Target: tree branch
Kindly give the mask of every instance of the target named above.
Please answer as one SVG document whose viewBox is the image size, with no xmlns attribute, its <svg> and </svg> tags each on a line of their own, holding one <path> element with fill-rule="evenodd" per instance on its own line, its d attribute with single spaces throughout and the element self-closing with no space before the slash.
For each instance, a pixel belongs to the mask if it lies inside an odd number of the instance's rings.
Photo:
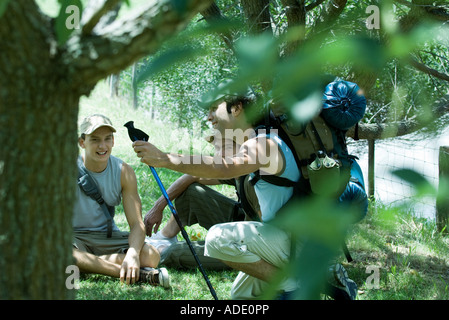
<svg viewBox="0 0 449 320">
<path fill-rule="evenodd" d="M 305 14 L 306 10 L 305 5 L 305 0 L 281 0 L 282 5 L 284 6 L 286 10 L 286 14 L 288 22 L 288 26 L 290 27 L 296 25 L 304 24 L 305 22 Z"/>
<path fill-rule="evenodd" d="M 310 5 L 306 5 L 306 11 L 310 11 L 314 9 L 323 3 L 326 0 L 318 0 L 314 1 L 315 2 L 308 4 Z"/>
<path fill-rule="evenodd" d="M 299 31 L 298 37 L 294 40 L 287 43 L 285 50 L 285 55 L 289 56 L 295 51 L 296 51 L 301 44 L 305 39 L 305 25 L 306 15 L 305 0 L 299 0 L 301 1 L 293 0 L 281 0 L 282 5 L 285 7 L 288 24 L 288 28 L 291 30 L 295 27 L 299 26 L 302 27 Z"/>
<path fill-rule="evenodd" d="M 18 73 L 23 73 L 26 69 L 29 75 L 31 71 L 34 77 L 51 72 L 49 69 L 50 60 L 54 51 L 50 49 L 52 44 L 56 47 L 56 42 L 53 36 L 53 32 L 50 18 L 42 12 L 34 1 L 22 0 L 9 1 L 4 13 L 0 18 L 0 84 L 2 81 L 10 81 L 11 77 L 16 78 Z"/>
<path fill-rule="evenodd" d="M 145 8 L 136 14 L 115 21 L 99 30 L 95 34 L 87 35 L 75 32 L 67 42 L 67 48 L 61 57 L 62 64 L 70 67 L 68 78 L 70 77 L 72 86 L 80 87 L 82 93 L 88 93 L 98 81 L 127 67 L 137 60 L 157 51 L 163 42 L 186 26 L 194 15 L 210 6 L 211 0 L 189 0 L 181 3 L 168 0 L 147 3 Z"/>
<path fill-rule="evenodd" d="M 410 64 L 418 70 L 435 77 L 442 80 L 447 81 L 449 81 L 449 75 L 438 71 L 438 70 L 433 69 L 424 64 L 419 62 L 415 59 L 411 57 L 409 61 L 410 61 Z"/>
<path fill-rule="evenodd" d="M 434 121 L 449 112 L 449 95 L 445 95 L 434 104 L 432 117 L 430 119 L 426 117 L 417 117 L 416 120 L 401 121 L 378 124 L 360 124 L 358 130 L 358 135 L 359 139 L 375 140 L 389 138 L 406 135 L 414 132 L 427 126 Z M 347 131 L 347 136 L 354 138 L 355 136 L 355 129 L 354 127 Z"/>
<path fill-rule="evenodd" d="M 84 10 L 83 14 L 83 18 L 81 22 L 82 28 L 82 35 L 86 35 L 90 34 L 101 19 L 106 13 L 114 9 L 121 0 L 99 0 L 93 1 L 91 0 L 88 7 Z"/>
<path fill-rule="evenodd" d="M 211 5 L 207 8 L 199 13 L 201 13 L 201 14 L 207 22 L 211 24 L 223 22 L 227 22 L 227 19 L 224 17 L 214 0 Z M 232 30 L 227 30 L 224 32 L 220 32 L 220 36 L 229 48 L 233 51 L 234 51 L 234 47 L 233 43 L 234 43 Z"/>
<path fill-rule="evenodd" d="M 347 0 L 333 0 L 328 2 L 325 8 L 324 13 L 320 18 L 316 20 L 310 31 L 311 36 L 315 36 L 325 31 L 330 29 L 330 27 L 337 19 L 343 11 L 347 3 Z"/>
<path fill-rule="evenodd" d="M 250 31 L 255 34 L 258 34 L 269 31 L 272 33 L 271 28 L 271 24 L 269 8 L 269 0 L 261 0 L 257 1 L 251 0 L 241 0 L 242 7 L 248 20 L 248 24 L 250 25 Z"/>
<path fill-rule="evenodd" d="M 414 3 L 404 0 L 394 0 L 395 3 L 401 4 L 413 9 L 413 8 L 421 10 L 421 13 L 425 13 L 430 17 L 435 20 L 439 21 L 446 22 L 449 20 L 449 14 L 447 11 L 449 7 L 447 4 L 445 5 L 443 3 L 434 5 L 434 1 L 428 1 L 428 3 L 420 4 Z"/>
</svg>

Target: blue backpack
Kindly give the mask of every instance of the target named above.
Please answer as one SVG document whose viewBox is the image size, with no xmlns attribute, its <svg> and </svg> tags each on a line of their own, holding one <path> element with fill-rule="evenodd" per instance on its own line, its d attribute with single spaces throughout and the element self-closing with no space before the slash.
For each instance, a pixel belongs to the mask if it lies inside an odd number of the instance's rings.
<svg viewBox="0 0 449 320">
<path fill-rule="evenodd" d="M 274 176 L 260 176 L 259 178 L 276 185 L 291 186 L 296 187 L 299 194 L 304 195 L 316 194 L 332 196 L 338 198 L 343 192 L 351 179 L 351 169 L 356 158 L 348 153 L 346 141 L 346 134 L 347 130 L 357 124 L 363 118 L 366 107 L 366 100 L 357 84 L 342 80 L 337 80 L 328 84 L 325 88 L 323 95 L 321 112 L 307 123 L 297 125 L 281 108 L 271 107 L 269 114 L 269 118 L 263 126 L 259 126 L 256 131 L 262 128 L 268 130 L 277 129 L 279 137 L 294 151 L 296 162 L 301 172 L 300 182 L 294 182 L 287 179 Z"/>
</svg>

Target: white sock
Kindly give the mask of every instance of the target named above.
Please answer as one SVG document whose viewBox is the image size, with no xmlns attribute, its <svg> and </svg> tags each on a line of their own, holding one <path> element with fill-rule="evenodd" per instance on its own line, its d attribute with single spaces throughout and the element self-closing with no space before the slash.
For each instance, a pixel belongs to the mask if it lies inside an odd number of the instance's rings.
<svg viewBox="0 0 449 320">
<path fill-rule="evenodd" d="M 162 229 L 161 231 L 159 231 L 155 234 L 158 235 L 164 240 L 172 240 L 176 238 L 176 234 L 175 236 L 170 238 L 166 236 L 162 233 Z"/>
</svg>

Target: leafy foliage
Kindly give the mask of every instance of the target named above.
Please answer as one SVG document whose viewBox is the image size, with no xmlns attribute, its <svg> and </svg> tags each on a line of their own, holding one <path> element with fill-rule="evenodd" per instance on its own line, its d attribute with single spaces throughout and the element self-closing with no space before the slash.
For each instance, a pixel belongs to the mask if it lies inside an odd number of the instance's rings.
<svg viewBox="0 0 449 320">
<path fill-rule="evenodd" d="M 202 21 L 192 25 L 185 31 L 165 45 L 163 49 L 156 55 L 140 61 L 137 65 L 137 79 L 136 83 L 139 94 L 139 105 L 151 106 L 156 110 L 159 119 L 172 122 L 179 127 L 183 127 L 192 130 L 196 127 L 205 127 L 205 111 L 198 107 L 197 100 L 202 93 L 209 88 L 226 74 L 232 74 L 231 70 L 235 64 L 234 59 L 227 49 L 220 48 L 220 40 L 218 36 L 210 31 L 214 31 L 214 27 L 209 27 Z M 132 93 L 132 79 L 131 70 L 127 69 L 122 75 L 122 87 L 128 95 Z M 191 40 L 195 36 L 195 43 Z"/>
<path fill-rule="evenodd" d="M 196 126 L 204 126 L 204 113 L 196 104 L 197 97 L 224 77 L 237 78 L 233 85 L 237 87 L 253 84 L 263 92 L 265 97 L 280 97 L 288 107 L 295 107 L 294 98 L 299 91 L 304 96 L 319 89 L 322 74 L 329 73 L 347 79 L 374 78 L 374 86 L 369 92 L 368 116 L 365 121 L 382 122 L 420 117 L 431 117 L 430 103 L 443 94 L 447 94 L 447 82 L 419 71 L 408 63 L 413 59 L 429 67 L 442 70 L 446 73 L 449 68 L 447 26 L 437 24 L 413 13 L 418 9 L 412 1 L 387 1 L 375 2 L 381 9 L 381 30 L 367 30 L 365 23 L 367 16 L 365 9 L 373 1 L 349 1 L 340 12 L 332 11 L 333 1 L 325 1 L 307 12 L 303 23 L 292 27 L 287 16 L 287 10 L 280 1 L 270 1 L 273 34 L 250 35 L 252 28 L 244 12 L 247 8 L 233 1 L 219 1 L 220 5 L 226 14 L 244 22 L 226 30 L 234 35 L 234 48 L 226 47 L 220 27 L 208 28 L 199 16 L 185 31 L 165 45 L 164 49 L 154 56 L 146 58 L 137 65 L 138 81 L 131 75 L 130 70 L 122 74 L 123 86 L 131 92 L 134 85 L 140 89 L 141 106 L 151 105 L 159 111 L 159 118 L 191 130 Z M 335 244 L 342 238 L 348 222 L 340 217 L 336 219 L 338 211 L 326 206 L 320 201 L 300 205 L 305 207 L 307 215 L 298 217 L 294 209 L 277 222 L 284 227 L 296 226 L 290 232 L 299 235 L 306 235 L 311 239 L 300 260 L 309 262 L 302 268 L 292 267 L 298 277 L 306 280 L 309 297 L 316 297 L 314 290 L 322 277 L 309 277 L 311 270 L 319 270 L 323 263 L 336 254 Z M 429 192 L 424 181 L 411 171 L 401 170 L 395 173 L 416 186 L 419 194 Z M 58 39 L 61 45 L 70 35 L 61 26 L 64 17 L 62 9 L 57 22 Z M 173 1 L 178 11 L 186 10 L 182 1 Z M 340 228 L 326 228 L 326 223 L 336 223 Z M 319 249 L 324 254 L 317 258 L 312 255 Z M 290 46 L 296 43 L 296 50 L 289 51 Z M 431 5 L 446 5 L 442 2 Z M 423 4 L 425 9 L 432 4 Z"/>
<path fill-rule="evenodd" d="M 169 111 L 166 118 L 176 121 L 182 126 L 180 119 L 196 119 L 194 99 L 190 100 L 189 112 L 179 108 L 179 97 L 187 101 L 190 93 L 201 94 L 221 78 L 232 76 L 236 79 L 231 85 L 236 89 L 251 84 L 262 89 L 264 96 L 267 100 L 273 97 L 280 98 L 287 107 L 296 109 L 298 95 L 303 98 L 320 89 L 322 75 L 327 73 L 347 79 L 356 80 L 357 76 L 374 78 L 373 86 L 369 93 L 369 101 L 366 122 L 398 121 L 418 117 L 431 117 L 430 104 L 447 91 L 447 82 L 429 76 L 410 66 L 409 61 L 414 57 L 432 67 L 445 70 L 449 67 L 446 50 L 449 46 L 447 27 L 421 19 L 405 33 L 402 29 L 411 9 L 389 1 L 379 2 L 382 21 L 381 30 L 368 30 L 365 23 L 367 16 L 365 9 L 372 1 L 352 1 L 347 4 L 336 20 L 322 18 L 330 11 L 327 2 L 308 12 L 303 27 L 290 27 L 284 7 L 279 2 L 271 1 L 270 10 L 273 20 L 273 34 L 250 35 L 248 25 L 236 31 L 233 50 L 223 49 L 223 60 L 219 60 L 211 52 L 217 52 L 224 43 L 217 38 L 217 42 L 205 42 L 204 37 L 188 38 L 190 47 L 198 45 L 200 51 L 209 55 L 181 64 L 175 64 L 157 76 L 151 76 L 152 83 L 169 90 L 165 93 L 178 94 L 178 106 L 165 108 Z M 310 202 L 293 205 L 277 222 L 281 227 L 286 228 L 295 236 L 308 239 L 299 257 L 280 273 L 266 294 L 270 298 L 274 296 L 276 285 L 287 275 L 293 275 L 301 280 L 303 290 L 299 293 L 301 298 L 317 298 L 324 279 L 326 262 L 338 255 L 339 249 L 351 221 L 344 219 L 345 214 L 321 199 L 311 199 Z M 415 185 L 418 194 L 435 193 L 419 176 L 407 170 L 400 170 L 395 174 Z M 232 2 L 222 1 L 222 5 L 238 19 L 246 19 L 242 13 L 241 7 Z M 165 52 L 171 52 L 170 44 L 178 48 L 186 44 L 181 40 L 189 33 L 183 33 L 174 43 L 170 43 Z M 213 66 L 212 61 L 223 61 L 230 62 L 225 69 Z M 391 212 L 387 212 L 383 215 L 386 227 L 391 225 Z M 211 74 L 210 66 L 217 68 L 210 78 L 198 78 L 197 74 Z M 300 43 L 296 51 L 288 52 L 288 47 L 294 42 Z M 307 115 L 307 110 L 298 110 L 294 114 Z M 226 55 L 232 55 L 232 59 L 226 59 Z M 170 98 L 165 94 L 165 102 Z M 196 69 L 190 69 L 193 63 Z M 303 104 L 301 108 L 309 108 Z"/>
<path fill-rule="evenodd" d="M 227 20 L 211 24 L 204 21 L 200 16 L 192 22 L 188 29 L 174 39 L 156 56 L 150 57 L 139 63 L 138 68 L 139 78 L 146 80 L 139 83 L 141 106 L 153 105 L 161 119 L 168 120 L 179 126 L 192 129 L 192 123 L 201 118 L 204 127 L 204 113 L 196 104 L 196 98 L 222 79 L 236 77 L 242 82 L 250 83 L 257 88 L 261 88 L 264 95 L 271 89 L 281 96 L 287 96 L 291 91 L 311 90 L 306 86 L 317 81 L 317 76 L 326 73 L 357 82 L 357 76 L 370 74 L 376 78 L 369 93 L 367 115 L 363 121 L 381 123 L 429 116 L 430 103 L 447 92 L 447 82 L 424 73 L 407 64 L 411 57 L 434 69 L 449 70 L 447 27 L 419 18 L 413 27 L 405 33 L 402 29 L 413 8 L 400 2 L 388 1 L 349 1 L 337 18 L 325 20 L 330 6 L 326 1 L 306 13 L 304 26 L 290 27 L 286 9 L 279 0 L 270 2 L 273 34 L 254 36 L 249 33 L 250 23 L 244 13 L 245 9 L 241 3 L 227 0 L 217 2 Z M 367 7 L 373 4 L 380 7 L 381 28 L 372 30 L 366 28 Z M 234 47 L 229 49 L 220 36 L 226 32 L 233 34 Z M 287 55 L 285 49 L 293 42 L 300 40 L 300 44 L 295 53 Z M 129 92 L 131 83 L 128 70 L 122 77 L 123 86 Z M 157 92 L 155 100 L 150 100 L 146 91 L 149 86 Z M 273 83 L 273 79 L 281 80 Z"/>
</svg>

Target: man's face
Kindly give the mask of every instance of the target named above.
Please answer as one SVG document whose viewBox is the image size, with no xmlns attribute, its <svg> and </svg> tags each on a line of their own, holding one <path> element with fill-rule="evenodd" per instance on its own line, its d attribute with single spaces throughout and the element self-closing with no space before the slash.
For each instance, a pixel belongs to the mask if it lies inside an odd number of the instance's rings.
<svg viewBox="0 0 449 320">
<path fill-rule="evenodd" d="M 232 113 L 228 113 L 226 106 L 227 106 L 226 102 L 222 102 L 212 106 L 209 110 L 208 119 L 211 123 L 214 129 L 218 130 L 220 133 L 224 134 L 226 129 L 233 129 L 234 117 Z"/>
<path fill-rule="evenodd" d="M 111 153 L 112 149 L 114 145 L 114 138 L 113 133 L 109 127 L 100 127 L 91 134 L 85 136 L 85 140 L 81 139 L 79 142 L 81 147 L 85 149 L 85 154 L 86 160 L 91 160 L 97 162 L 107 162 Z"/>
</svg>

